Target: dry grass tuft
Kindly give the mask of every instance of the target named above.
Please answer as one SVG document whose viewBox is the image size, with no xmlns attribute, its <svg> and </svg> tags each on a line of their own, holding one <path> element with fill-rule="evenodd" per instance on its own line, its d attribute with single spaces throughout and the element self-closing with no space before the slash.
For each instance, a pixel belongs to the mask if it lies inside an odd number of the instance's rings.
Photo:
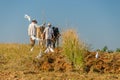
<svg viewBox="0 0 120 80">
<path fill-rule="evenodd" d="M 80 40 L 79 39 L 77 34 L 75 30 L 71 29 L 69 30 L 68 30 L 64 32 L 63 31 L 62 38 L 62 45 L 63 51 L 64 53 L 73 64 L 75 67 L 82 67 L 84 63 L 83 62 L 83 54 L 87 49 L 85 43 Z"/>
</svg>

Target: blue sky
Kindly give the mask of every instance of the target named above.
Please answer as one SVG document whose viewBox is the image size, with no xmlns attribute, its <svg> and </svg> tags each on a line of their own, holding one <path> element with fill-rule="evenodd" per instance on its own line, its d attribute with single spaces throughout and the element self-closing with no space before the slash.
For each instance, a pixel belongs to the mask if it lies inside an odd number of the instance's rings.
<svg viewBox="0 0 120 80">
<path fill-rule="evenodd" d="M 44 21 L 49 22 L 50 22 L 55 26 L 60 26 L 58 27 L 62 30 L 60 31 L 67 29 L 72 28 L 76 29 L 79 36 L 85 43 L 90 44 L 91 44 L 92 48 L 96 49 L 99 48 L 101 49 L 102 48 L 106 45 L 107 45 L 109 49 L 113 49 L 120 48 L 120 36 L 119 38 L 120 30 L 120 0 L 10 0 L 0 0 L 0 43 L 24 43 L 28 43 L 29 39 L 28 35 L 27 34 L 27 30 L 29 23 L 24 17 L 25 14 L 27 14 L 31 16 L 32 18 L 37 20 L 39 25 L 43 23 Z"/>
</svg>

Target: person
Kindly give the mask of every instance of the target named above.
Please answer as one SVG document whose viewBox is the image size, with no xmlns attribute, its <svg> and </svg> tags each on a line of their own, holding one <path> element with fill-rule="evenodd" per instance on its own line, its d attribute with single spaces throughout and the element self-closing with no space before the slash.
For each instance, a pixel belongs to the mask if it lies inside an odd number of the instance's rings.
<svg viewBox="0 0 120 80">
<path fill-rule="evenodd" d="M 48 27 L 45 27 L 43 34 L 44 36 L 45 34 L 46 45 L 47 49 L 49 47 L 52 47 L 52 42 L 53 30 L 51 27 L 52 26 L 51 23 L 48 23 Z"/>
<path fill-rule="evenodd" d="M 30 36 L 30 40 L 31 50 L 32 51 L 35 44 L 36 31 L 37 23 L 37 21 L 35 20 L 31 20 L 33 21 L 29 24 L 28 31 L 28 35 Z"/>
<path fill-rule="evenodd" d="M 53 44 L 53 48 L 55 48 L 57 46 L 58 48 L 59 44 L 59 40 L 60 34 L 58 27 L 52 27 L 54 34 L 53 41 L 54 39 Z M 56 44 L 57 42 L 57 45 Z"/>
</svg>

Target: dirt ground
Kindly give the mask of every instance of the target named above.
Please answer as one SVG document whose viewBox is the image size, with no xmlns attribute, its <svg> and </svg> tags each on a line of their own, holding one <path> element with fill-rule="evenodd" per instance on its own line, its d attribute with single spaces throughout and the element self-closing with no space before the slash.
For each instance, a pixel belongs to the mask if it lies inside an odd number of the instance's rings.
<svg viewBox="0 0 120 80">
<path fill-rule="evenodd" d="M 89 74 L 84 73 L 72 72 L 42 72 L 28 71 L 13 71 L 15 72 L 11 71 L 0 71 L 0 80 L 120 80 L 120 74 L 106 74 L 92 73 L 87 73 Z"/>
<path fill-rule="evenodd" d="M 98 58 L 95 58 L 95 56 L 97 52 L 89 52 L 84 53 L 84 61 L 85 65 L 83 69 L 75 70 L 73 67 L 73 66 L 65 56 L 61 54 L 61 49 L 59 49 L 55 50 L 55 53 L 43 54 L 43 56 L 39 59 L 37 59 L 35 58 L 39 51 L 39 48 L 36 46 L 33 52 L 29 52 L 29 45 L 11 44 L 0 44 L 0 80 L 120 80 L 120 53 L 108 53 L 98 52 L 99 56 Z"/>
<path fill-rule="evenodd" d="M 98 58 L 95 58 L 95 54 L 96 56 L 97 52 L 87 52 L 85 58 L 84 57 L 86 71 L 89 72 L 89 71 L 101 73 L 110 73 L 115 74 L 113 73 L 118 74 L 120 74 L 120 53 L 112 53 L 102 52 L 98 52 L 99 55 Z"/>
</svg>

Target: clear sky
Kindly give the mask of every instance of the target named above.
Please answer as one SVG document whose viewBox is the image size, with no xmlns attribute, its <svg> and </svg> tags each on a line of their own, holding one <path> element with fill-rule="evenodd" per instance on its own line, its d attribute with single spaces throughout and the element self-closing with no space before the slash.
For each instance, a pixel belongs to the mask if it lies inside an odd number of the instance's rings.
<svg viewBox="0 0 120 80">
<path fill-rule="evenodd" d="M 73 28 L 77 30 L 77 34 L 78 33 L 80 38 L 88 44 L 92 44 L 92 48 L 98 49 L 96 48 L 102 48 L 106 45 L 107 45 L 109 49 L 113 49 L 120 48 L 120 0 L 0 0 L 0 43 L 15 43 L 28 43 L 29 39 L 28 35 L 27 34 L 27 30 L 29 23 L 24 17 L 25 14 L 27 14 L 31 16 L 32 18 L 37 20 L 39 25 L 43 23 L 44 21 L 49 22 L 50 22 L 55 26 L 59 26 L 60 29 L 63 30 L 70 28 Z"/>
</svg>

